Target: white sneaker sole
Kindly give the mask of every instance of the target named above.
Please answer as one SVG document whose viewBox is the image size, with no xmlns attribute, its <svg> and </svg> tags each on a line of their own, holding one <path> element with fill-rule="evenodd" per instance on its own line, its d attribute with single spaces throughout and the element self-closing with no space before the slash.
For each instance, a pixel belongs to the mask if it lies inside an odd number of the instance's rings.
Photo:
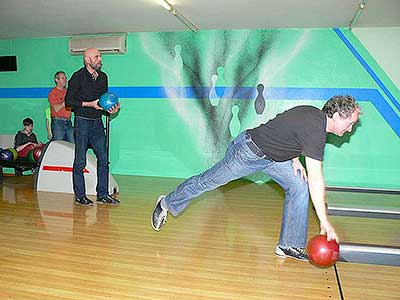
<svg viewBox="0 0 400 300">
<path fill-rule="evenodd" d="M 156 228 L 155 227 L 153 223 L 153 216 L 155 208 L 157 207 L 159 203 L 165 196 L 166 195 L 160 195 L 157 200 L 152 213 L 151 218 L 151 223 L 153 230 L 158 231 L 160 231 L 163 225 L 164 225 L 166 220 L 164 220 L 163 224 L 158 229 Z"/>
<path fill-rule="evenodd" d="M 300 259 L 296 257 L 288 255 L 286 255 L 277 245 L 274 253 L 274 254 L 280 258 L 289 258 L 297 260 L 297 261 L 308 262 L 308 260 Z"/>
</svg>

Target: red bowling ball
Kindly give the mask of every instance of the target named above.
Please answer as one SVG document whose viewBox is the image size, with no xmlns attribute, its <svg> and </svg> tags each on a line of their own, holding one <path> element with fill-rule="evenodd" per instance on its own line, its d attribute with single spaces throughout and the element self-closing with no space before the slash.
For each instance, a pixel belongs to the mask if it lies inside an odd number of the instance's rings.
<svg viewBox="0 0 400 300">
<path fill-rule="evenodd" d="M 39 162 L 39 160 L 41 156 L 43 151 L 43 147 L 38 147 L 34 149 L 33 152 L 33 159 L 37 162 Z"/>
<path fill-rule="evenodd" d="M 307 252 L 311 263 L 319 267 L 329 267 L 333 265 L 337 261 L 339 257 L 339 244 L 334 240 L 328 241 L 326 235 L 317 235 L 310 239 L 307 245 Z"/>
<path fill-rule="evenodd" d="M 35 147 L 35 145 L 34 144 L 30 144 L 26 146 L 18 152 L 18 157 L 22 157 L 23 158 L 28 157 L 28 155 L 29 151 L 33 150 Z"/>
</svg>

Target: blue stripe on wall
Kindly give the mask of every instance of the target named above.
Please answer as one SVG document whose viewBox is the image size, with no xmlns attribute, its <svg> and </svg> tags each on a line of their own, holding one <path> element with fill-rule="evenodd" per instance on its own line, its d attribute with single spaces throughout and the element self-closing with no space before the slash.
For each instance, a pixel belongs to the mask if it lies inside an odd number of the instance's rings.
<svg viewBox="0 0 400 300">
<path fill-rule="evenodd" d="M 359 101 L 364 101 L 371 102 L 378 111 L 398 136 L 400 137 L 400 118 L 377 89 L 357 88 L 265 88 L 264 93 L 265 99 L 286 100 L 314 100 L 325 101 L 334 95 L 351 95 Z M 173 95 L 179 95 L 180 98 L 195 99 L 208 98 L 210 87 L 201 87 L 197 88 L 189 87 L 175 87 L 167 88 L 159 86 L 143 87 L 110 87 L 109 90 L 117 94 L 119 98 L 144 99 L 160 99 L 169 98 Z M 51 88 L 0 88 L 0 98 L 46 98 Z M 224 98 L 243 100 L 254 100 L 257 94 L 257 89 L 252 87 L 224 87 Z"/>
<path fill-rule="evenodd" d="M 53 88 L 0 88 L 0 98 L 47 98 L 48 94 L 51 90 Z"/>
<path fill-rule="evenodd" d="M 326 100 L 334 95 L 342 95 L 347 94 L 356 97 L 371 100 L 371 95 L 375 95 L 376 89 L 361 88 L 301 88 L 283 87 L 277 88 L 271 87 L 264 90 L 264 96 L 268 99 L 319 100 Z M 151 86 L 136 87 L 109 87 L 109 91 L 117 94 L 119 98 L 145 99 L 147 98 L 152 99 L 175 98 L 170 95 L 178 95 L 183 98 L 190 99 L 201 99 L 208 98 L 210 87 L 173 87 Z M 51 88 L 0 88 L 0 98 L 47 98 Z M 255 99 L 258 90 L 254 87 L 224 87 L 224 98 L 229 99 L 250 100 Z"/>
<path fill-rule="evenodd" d="M 360 63 L 368 73 L 382 90 L 399 111 L 400 111 L 400 105 L 399 103 L 390 92 L 380 79 L 372 69 L 363 58 L 353 46 L 343 33 L 341 31 L 338 27 L 333 29 L 339 37 L 344 43 L 354 56 Z"/>
</svg>

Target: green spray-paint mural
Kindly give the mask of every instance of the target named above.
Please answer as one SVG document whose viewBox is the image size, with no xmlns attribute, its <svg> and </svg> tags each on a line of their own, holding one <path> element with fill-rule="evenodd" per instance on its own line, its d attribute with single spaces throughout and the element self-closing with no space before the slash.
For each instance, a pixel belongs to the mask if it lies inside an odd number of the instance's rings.
<svg viewBox="0 0 400 300">
<path fill-rule="evenodd" d="M 184 32 L 128 33 L 128 53 L 124 55 L 103 55 L 104 70 L 109 76 L 110 89 L 119 95 L 122 106 L 120 113 L 111 121 L 111 169 L 112 173 L 155 176 L 188 177 L 204 170 L 222 157 L 228 144 L 240 131 L 263 123 L 285 109 L 301 104 L 308 104 L 320 107 L 332 93 L 350 93 L 360 100 L 363 111 L 360 123 L 353 134 L 340 139 L 329 137 L 325 155 L 324 168 L 327 184 L 334 185 L 392 188 L 400 188 L 399 172 L 400 163 L 396 158 L 400 152 L 399 137 L 391 115 L 399 116 L 398 110 L 334 31 L 330 29 L 315 30 L 247 30 Z M 48 102 L 45 98 L 1 96 L 1 89 L 10 88 L 20 89 L 29 87 L 48 88 L 52 86 L 52 74 L 59 69 L 65 70 L 69 76 L 82 65 L 82 58 L 67 54 L 68 38 L 24 39 L 0 41 L 0 55 L 18 55 L 19 71 L 12 73 L 0 73 L 0 105 L 3 111 L 0 133 L 15 133 L 20 127 L 19 120 L 29 115 L 35 117 L 35 130 L 41 138 L 45 139 L 44 112 Z M 344 31 L 345 35 L 357 46 L 367 61 L 371 59 L 350 32 Z M 266 180 L 260 175 L 254 175 L 252 180 Z M 385 83 L 390 83 L 384 74 L 379 77 Z M 391 87 L 392 94 L 397 95 L 399 90 Z"/>
<path fill-rule="evenodd" d="M 270 85 L 276 74 L 283 71 L 298 54 L 310 38 L 310 31 L 301 31 L 281 32 L 274 30 L 262 30 L 256 31 L 244 30 L 242 31 L 212 31 L 195 34 L 190 32 L 184 33 L 144 33 L 139 35 L 143 48 L 148 56 L 159 66 L 161 84 L 165 89 L 169 104 L 174 109 L 176 116 L 181 119 L 188 136 L 185 140 L 193 142 L 192 154 L 196 157 L 201 159 L 205 165 L 210 165 L 221 158 L 230 140 L 239 134 L 241 130 L 254 126 L 271 118 L 278 112 L 292 105 L 276 102 L 271 108 L 271 103 L 263 116 L 265 108 L 257 112 L 255 108 L 253 89 L 248 89 L 243 92 L 243 87 L 253 87 L 258 86 L 263 88 Z M 175 87 L 199 87 L 193 90 L 196 101 L 175 101 L 187 98 L 186 91 Z M 209 88 L 204 90 L 201 87 Z M 259 176 L 264 177 L 260 172 Z"/>
</svg>

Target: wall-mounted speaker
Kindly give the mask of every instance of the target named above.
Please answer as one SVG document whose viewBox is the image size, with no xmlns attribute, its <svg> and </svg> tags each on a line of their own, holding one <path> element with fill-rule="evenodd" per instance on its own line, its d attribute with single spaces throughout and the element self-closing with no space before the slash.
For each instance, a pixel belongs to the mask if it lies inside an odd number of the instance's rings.
<svg viewBox="0 0 400 300">
<path fill-rule="evenodd" d="M 17 71 L 17 57 L 15 56 L 0 56 L 0 72 L 9 71 Z"/>
</svg>

